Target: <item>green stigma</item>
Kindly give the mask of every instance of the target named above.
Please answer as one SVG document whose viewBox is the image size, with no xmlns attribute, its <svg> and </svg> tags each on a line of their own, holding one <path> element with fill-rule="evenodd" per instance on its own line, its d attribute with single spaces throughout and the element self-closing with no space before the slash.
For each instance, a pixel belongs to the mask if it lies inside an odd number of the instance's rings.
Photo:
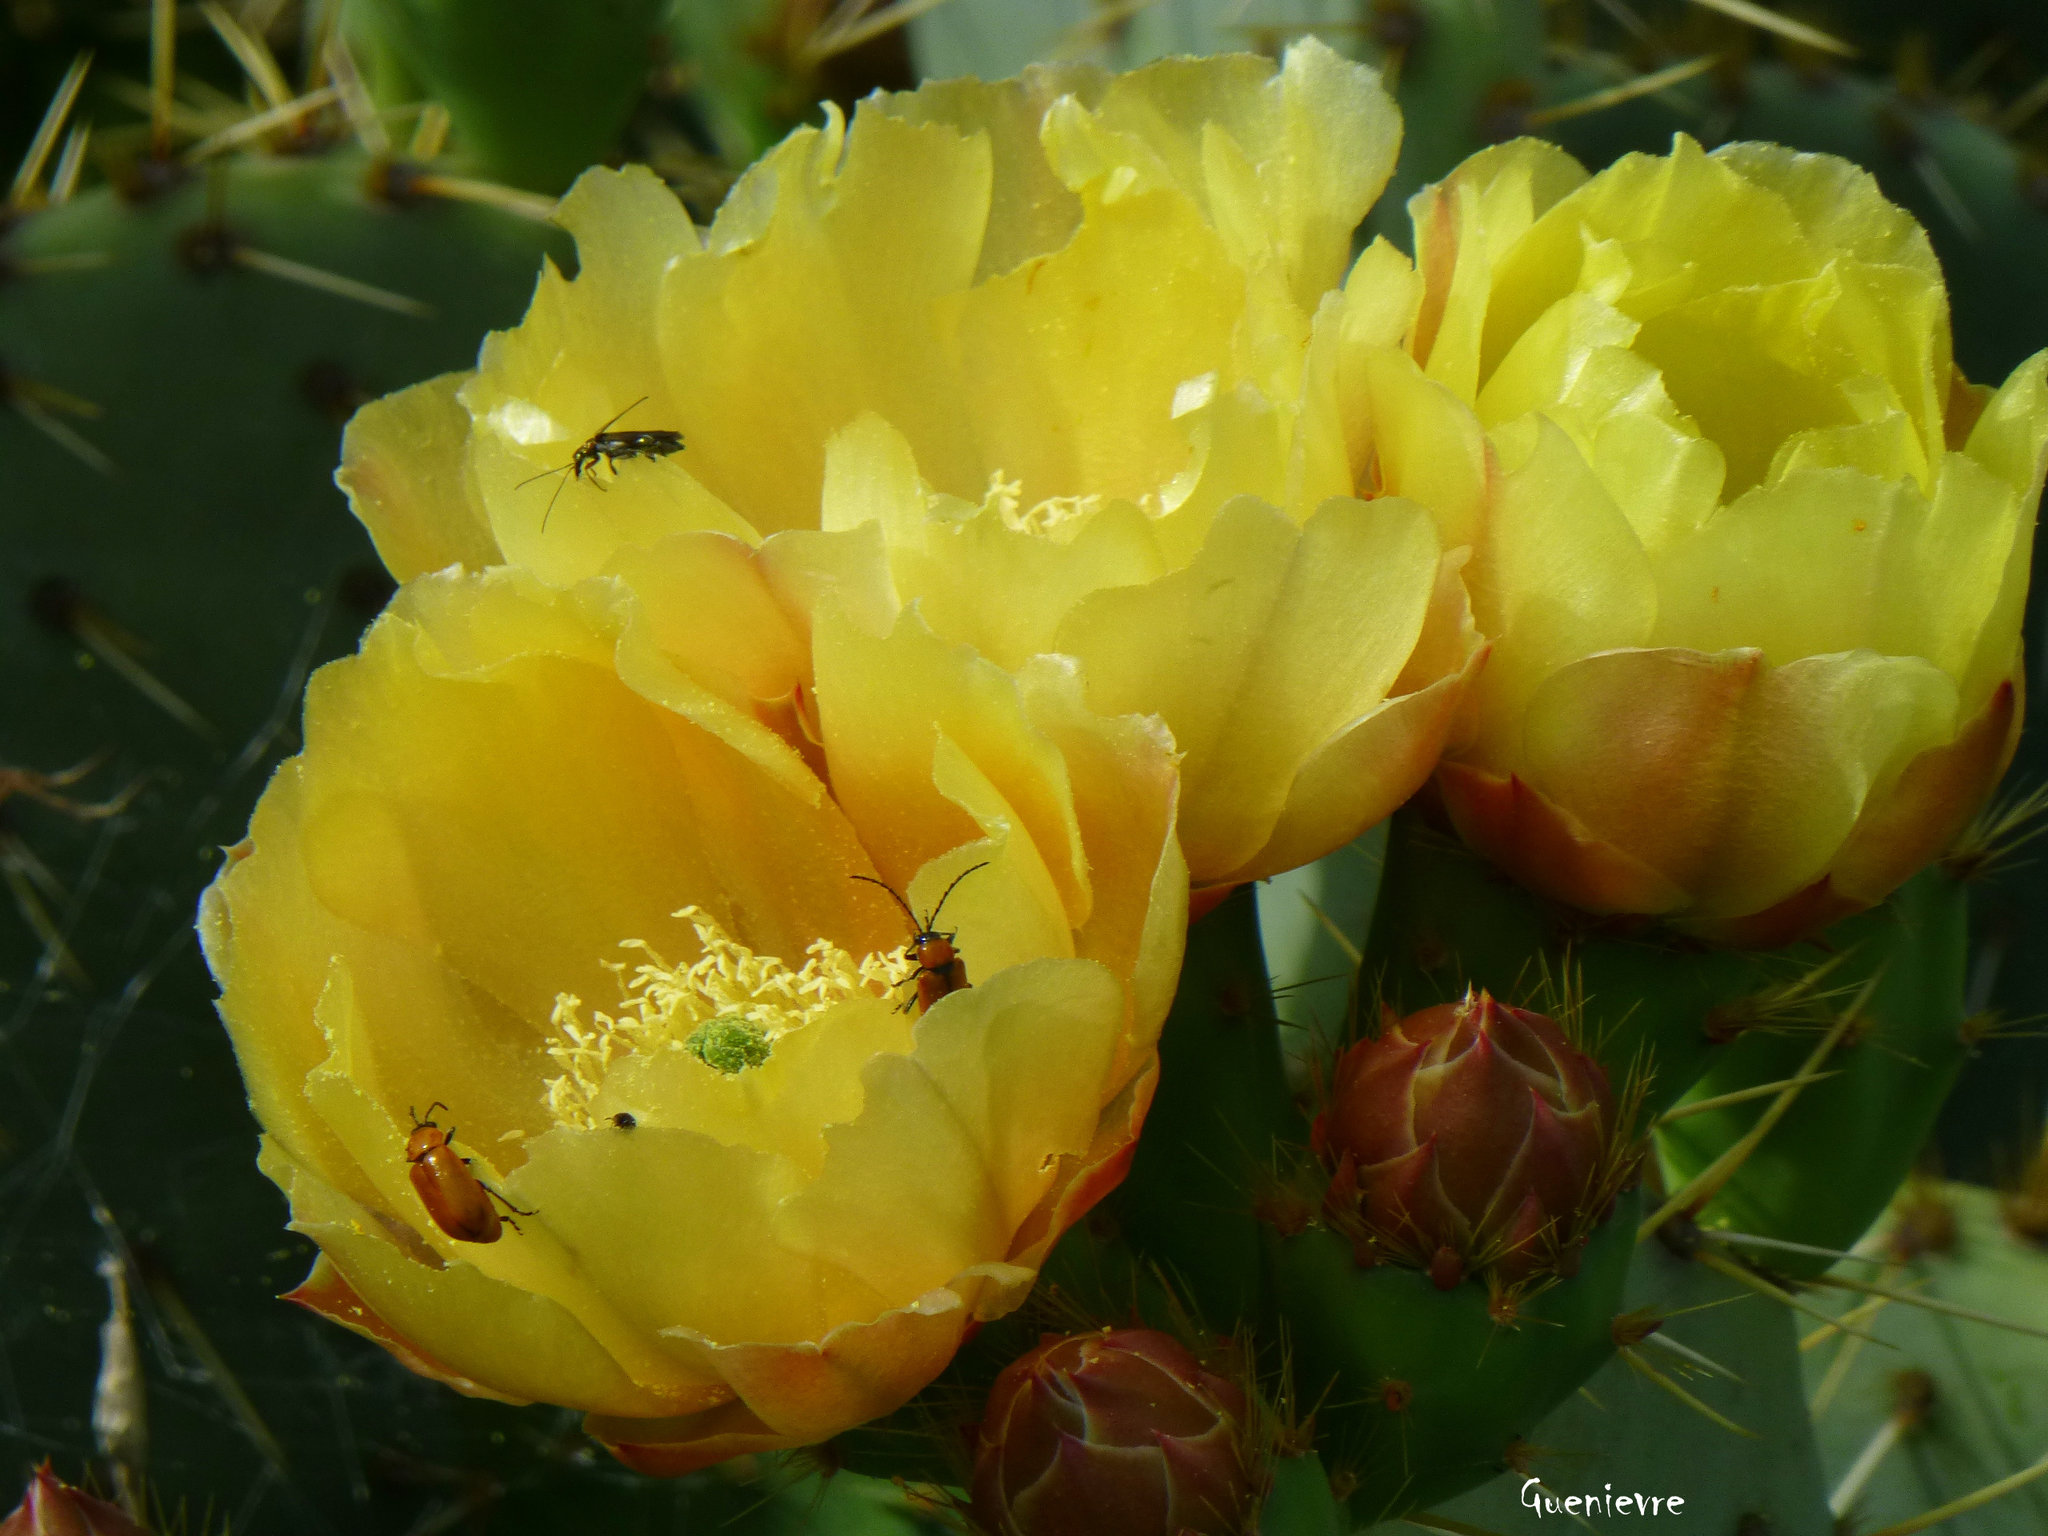
<svg viewBox="0 0 2048 1536">
<path fill-rule="evenodd" d="M 770 1055 L 770 1043 L 763 1028 L 739 1017 L 727 1016 L 712 1019 L 698 1026 L 683 1042 L 684 1049 L 715 1070 L 727 1075 L 734 1075 L 748 1068 L 763 1065 Z"/>
</svg>

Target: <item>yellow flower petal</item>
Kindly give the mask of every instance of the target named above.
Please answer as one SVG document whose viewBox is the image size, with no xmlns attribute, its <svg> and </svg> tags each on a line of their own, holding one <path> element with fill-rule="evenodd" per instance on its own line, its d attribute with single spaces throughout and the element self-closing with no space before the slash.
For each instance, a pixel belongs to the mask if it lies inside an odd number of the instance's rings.
<svg viewBox="0 0 2048 1536">
<path fill-rule="evenodd" d="M 393 576 L 402 581 L 458 563 L 479 570 L 502 559 L 486 506 L 469 485 L 466 466 L 469 418 L 456 398 L 466 376 L 448 373 L 363 406 L 350 421 L 344 433 L 341 465 L 336 477 Z"/>
<path fill-rule="evenodd" d="M 1587 657 L 1557 671 L 1529 701 L 1520 769 L 1531 786 L 1579 818 L 1593 834 L 1643 860 L 1693 897 L 1688 913 L 1706 920 L 1757 911 L 1820 879 L 1871 797 L 1888 788 L 1917 754 L 1950 738 L 1957 726 L 1954 684 L 1926 661 L 1861 653 L 1804 658 L 1773 667 L 1752 651 L 1706 656 L 1684 650 L 1625 650 Z"/>
<path fill-rule="evenodd" d="M 1088 715 L 1072 673 L 1030 667 L 1030 688 L 906 619 L 879 639 L 854 624 L 882 555 L 871 533 L 800 533 L 756 550 L 715 535 L 681 535 L 636 554 L 687 583 L 726 580 L 716 613 L 651 612 L 615 577 L 558 592 L 517 571 L 424 577 L 312 691 L 304 753 L 279 772 L 253 833 L 207 898 L 203 934 L 271 1148 L 265 1162 L 328 1257 L 299 1297 L 462 1391 L 583 1407 L 625 1456 L 672 1468 L 733 1448 L 819 1438 L 896 1407 L 940 1370 L 970 1323 L 1016 1305 L 1048 1245 L 1115 1179 L 1142 1117 L 1184 927 L 1186 878 L 1174 844 L 1171 746 L 1155 728 Z M 749 695 L 814 672 L 822 742 L 807 743 L 834 789 L 874 773 L 860 810 L 779 772 L 695 697 L 673 710 L 663 692 L 689 683 L 746 722 Z M 866 883 L 901 803 L 926 847 L 897 876 L 923 921 L 957 879 L 940 915 L 964 970 L 919 1018 L 908 1014 L 911 923 L 892 896 Z M 504 1231 L 485 1243 L 446 1225 L 446 1192 L 472 1178 L 504 1212 Z M 410 1162 L 416 1115 L 430 1115 L 460 1161 Z M 803 590 L 828 612 L 812 634 L 795 599 Z M 890 711 L 906 674 L 918 677 L 915 705 Z M 753 1054 L 718 1054 L 735 1029 Z"/>
<path fill-rule="evenodd" d="M 2018 708 L 2014 656 L 2048 411 L 2036 367 L 2014 377 L 1992 429 L 1976 419 L 1984 402 L 1954 375 L 1941 273 L 1923 232 L 1860 170 L 1842 161 L 1751 144 L 1707 152 L 1681 135 L 1668 156 L 1629 155 L 1592 178 L 1554 150 L 1523 143 L 1481 153 L 1413 202 L 1424 299 L 1405 347 L 1431 380 L 1484 425 L 1493 475 L 1462 472 L 1450 490 L 1410 490 L 1437 515 L 1448 543 L 1470 537 L 1472 611 L 1493 650 L 1441 786 L 1460 829 L 1519 878 L 1594 910 L 1655 912 L 1730 942 L 1780 943 L 1888 893 L 1983 796 Z M 1423 430 L 1389 403 L 1429 403 L 1447 424 L 1456 413 L 1362 347 L 1347 444 L 1355 472 L 1385 476 L 1396 434 Z"/>
<path fill-rule="evenodd" d="M 662 1393 L 640 1386 L 564 1308 L 550 1299 L 489 1278 L 468 1264 L 424 1265 L 380 1233 L 375 1216 L 267 1143 L 262 1166 L 291 1196 L 295 1228 L 313 1239 L 369 1315 L 358 1320 L 337 1309 L 322 1311 L 381 1343 L 386 1330 L 406 1339 L 432 1339 L 435 1371 L 460 1377 L 467 1392 L 514 1402 L 566 1400 L 599 1412 L 647 1415 L 674 1413 L 694 1396 L 716 1400 L 730 1393 L 714 1376 L 708 1386 Z M 508 1360 L 505 1338 L 518 1337 L 522 1348 Z"/>
<path fill-rule="evenodd" d="M 1105 590 L 1083 601 L 1061 629 L 1060 649 L 1080 658 L 1092 706 L 1102 713 L 1157 711 L 1185 755 L 1181 837 L 1192 868 L 1213 878 L 1238 870 L 1266 843 L 1289 797 L 1297 770 L 1320 746 L 1382 703 L 1416 645 L 1433 586 L 1438 554 L 1434 527 L 1422 511 L 1398 500 L 1328 502 L 1300 529 L 1269 507 L 1244 499 L 1223 509 L 1193 564 L 1146 586 Z M 1389 810 L 1414 786 L 1389 783 L 1379 787 Z"/>
</svg>

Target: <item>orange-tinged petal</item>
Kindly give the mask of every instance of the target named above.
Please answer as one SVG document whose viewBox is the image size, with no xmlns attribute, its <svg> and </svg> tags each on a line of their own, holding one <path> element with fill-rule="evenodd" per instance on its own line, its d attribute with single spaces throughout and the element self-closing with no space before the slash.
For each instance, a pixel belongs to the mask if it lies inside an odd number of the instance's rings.
<svg viewBox="0 0 2048 1536">
<path fill-rule="evenodd" d="M 1662 913 L 1682 907 L 1687 894 L 1652 868 L 1590 832 L 1583 823 L 1514 775 L 1503 777 L 1454 759 L 1440 764 L 1436 780 L 1448 813 L 1463 838 L 1521 883 L 1538 892 L 1594 912 Z"/>
<path fill-rule="evenodd" d="M 1635 649 L 1590 657 L 1559 670 L 1532 699 L 1526 717 L 1522 771 L 1531 786 L 1571 814 L 1594 836 L 1628 852 L 1692 895 L 1689 912 L 1704 920 L 1758 911 L 1823 875 L 1873 796 L 1887 793 L 1915 756 L 1948 740 L 1956 726 L 1954 685 L 1928 662 L 1859 652 L 1770 666 L 1754 653 Z"/>
<path fill-rule="evenodd" d="M 370 1215 L 279 1154 L 265 1166 L 290 1187 L 296 1228 L 321 1244 L 312 1275 L 288 1297 L 391 1349 L 408 1367 L 470 1395 L 514 1402 L 553 1400 L 596 1411 L 648 1414 L 674 1413 L 692 1401 L 715 1402 L 729 1396 L 729 1389 L 708 1372 L 703 1385 L 657 1393 L 638 1385 L 563 1307 L 546 1298 L 487 1277 L 465 1262 L 429 1267 L 388 1239 Z M 518 1355 L 509 1360 L 502 1344 L 507 1335 L 521 1340 Z M 424 1353 L 414 1340 L 432 1340 L 433 1354 Z"/>
<path fill-rule="evenodd" d="M 1487 655 L 1483 648 L 1474 648 L 1461 668 L 1417 690 L 1393 698 L 1327 744 L 1304 764 L 1266 844 L 1227 879 L 1233 882 L 1259 878 L 1310 862 L 1329 846 L 1339 826 L 1374 826 L 1426 782 L 1456 730 L 1458 717 Z"/>
<path fill-rule="evenodd" d="M 1492 314 L 1495 267 L 1536 220 L 1588 178 L 1582 166 L 1564 151 L 1538 140 L 1522 139 L 1474 154 L 1441 184 L 1425 189 L 1409 202 L 1416 233 L 1417 267 L 1425 280 L 1425 294 L 1411 340 L 1411 351 L 1434 378 L 1468 401 L 1475 398 L 1483 378 L 1481 345 L 1503 326 Z M 1578 252 L 1567 256 L 1575 271 Z"/>
<path fill-rule="evenodd" d="M 1834 862 L 1828 878 L 1836 891 L 1859 905 L 1874 905 L 1952 844 L 2006 771 L 2016 748 L 2023 714 L 2018 682 L 2021 672 L 2015 656 L 2011 680 L 1994 691 L 1986 706 L 1949 741 L 1917 754 L 1885 793 L 1872 797 Z"/>
<path fill-rule="evenodd" d="M 1342 362 L 1339 389 L 1354 463 L 1361 467 L 1360 494 L 1389 494 L 1408 498 L 1428 508 L 1437 519 L 1445 548 L 1477 543 L 1494 477 L 1491 451 L 1475 413 L 1442 385 L 1424 375 L 1408 355 L 1388 346 L 1346 351 Z"/>
<path fill-rule="evenodd" d="M 1646 643 L 1656 617 L 1656 597 L 1652 569 L 1632 528 L 1561 428 L 1538 418 L 1512 443 L 1490 509 L 1488 526 L 1467 577 L 1476 621 L 1495 646 L 1478 686 L 1482 702 L 1480 755 L 1489 761 L 1511 748 L 1515 732 L 1511 723 L 1541 682 L 1558 667 L 1589 652 Z"/>
<path fill-rule="evenodd" d="M 1481 153 L 1412 203 L 1424 299 L 1405 347 L 1447 397 L 1484 424 L 1489 477 L 1463 472 L 1477 498 L 1416 490 L 1454 538 L 1470 528 L 1472 611 L 1492 650 L 1439 781 L 1463 831 L 1524 881 L 1597 910 L 1654 912 L 1728 942 L 1779 942 L 1883 896 L 1940 848 L 1990 791 L 2017 708 L 2016 646 L 2048 440 L 2048 388 L 2041 359 L 2022 366 L 1995 397 L 1958 382 L 1939 267 L 1923 230 L 1851 163 L 1759 144 L 1708 152 L 1681 134 L 1667 156 L 1629 155 L 1591 178 L 1559 152 L 1524 142 Z M 1377 371 L 1351 413 L 1347 447 L 1360 481 L 1383 482 L 1401 397 L 1456 420 L 1385 361 L 1362 351 L 1351 367 Z"/>
<path fill-rule="evenodd" d="M 739 1401 L 727 1407 L 670 1419 L 625 1419 L 597 1414 L 585 1420 L 585 1429 L 637 1470 L 675 1476 L 744 1452 L 782 1448 L 822 1439 L 840 1427 L 891 1411 L 944 1368 L 972 1320 L 1013 1308 L 1030 1272 L 994 1264 L 956 1277 L 955 1282 L 867 1322 L 847 1325 L 816 1343 L 799 1346 L 725 1345 L 710 1348 L 722 1376 L 734 1385 Z"/>
<path fill-rule="evenodd" d="M 362 406 L 344 431 L 341 465 L 335 476 L 388 568 L 400 582 L 459 563 L 479 570 L 502 559 L 486 507 L 467 476 L 469 417 L 456 398 L 466 376 L 448 373 Z"/>
</svg>

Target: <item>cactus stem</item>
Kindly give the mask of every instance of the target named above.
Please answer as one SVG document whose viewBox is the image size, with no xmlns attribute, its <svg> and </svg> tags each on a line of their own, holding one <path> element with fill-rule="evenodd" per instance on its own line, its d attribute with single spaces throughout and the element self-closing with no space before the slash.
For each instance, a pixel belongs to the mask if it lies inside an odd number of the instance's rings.
<svg viewBox="0 0 2048 1536">
<path fill-rule="evenodd" d="M 1862 1325 L 1892 1303 L 1885 1297 L 1875 1297 L 1857 1305 L 1841 1315 L 1841 1321 L 1853 1327 Z M 1801 1338 L 1799 1347 L 1802 1352 L 1810 1351 L 1836 1336 L 1841 1330 L 1832 1319 L 1828 1324 L 1813 1330 Z"/>
<path fill-rule="evenodd" d="M 143 644 L 97 611 L 72 582 L 62 577 L 49 577 L 38 582 L 31 590 L 29 604 L 32 616 L 45 628 L 75 640 L 167 714 L 206 741 L 217 741 L 218 733 L 209 721 L 153 674 L 132 654 Z"/>
<path fill-rule="evenodd" d="M 1999 133 L 2009 136 L 2014 135 L 2048 105 L 2048 75 L 2044 75 L 2011 102 L 1992 124 Z"/>
<path fill-rule="evenodd" d="M 1957 880 L 1981 879 L 2007 864 L 2019 850 L 2048 831 L 2048 782 L 2024 791 L 2001 795 L 1980 812 L 1941 861 L 1944 870 Z"/>
<path fill-rule="evenodd" d="M 76 101 L 93 58 L 92 50 L 84 50 L 75 58 L 54 94 L 12 182 L 7 202 L 9 208 L 24 208 L 37 201 L 36 186 L 45 164 Z"/>
<path fill-rule="evenodd" d="M 1851 1337 L 1846 1339 L 1809 1401 L 1809 1415 L 1816 1420 L 1827 1412 L 1848 1376 L 1850 1370 L 1867 1342 L 1863 1338 Z M 1863 1307 L 1857 1307 L 1844 1316 L 1871 1316 Z M 1808 1337 L 1820 1337 L 1829 1330 L 1820 1330 Z M 1879 1298 L 1879 1305 L 1890 1304 Z"/>
<path fill-rule="evenodd" d="M 200 11 L 268 104 L 274 108 L 284 104 L 293 96 L 290 87 L 272 52 L 262 38 L 249 32 L 215 0 L 202 0 Z"/>
<path fill-rule="evenodd" d="M 53 388 L 9 374 L 0 366 L 0 401 L 11 406 L 33 426 L 89 467 L 112 479 L 118 472 L 112 460 L 75 430 L 51 413 L 52 405 L 82 416 L 98 416 L 98 407 Z"/>
<path fill-rule="evenodd" d="M 148 1442 L 146 1380 L 141 1367 L 128 1286 L 128 1267 L 120 1252 L 110 1250 L 103 1253 L 97 1267 L 109 1290 L 109 1313 L 100 1330 L 101 1357 L 92 1410 L 92 1427 L 100 1453 L 112 1466 L 120 1504 L 139 1523 L 147 1518 L 144 1478 Z"/>
<path fill-rule="evenodd" d="M 109 251 L 81 251 L 34 257 L 9 258 L 0 263 L 0 277 L 47 275 L 104 268 L 112 263 L 113 257 Z"/>
<path fill-rule="evenodd" d="M 1712 1271 L 1780 1304 L 1854 1336 L 1875 1342 L 1874 1336 L 1847 1325 L 1841 1318 L 1833 1317 L 1741 1264 L 1703 1245 L 1694 1256 L 1695 1260 Z"/>
<path fill-rule="evenodd" d="M 1829 1071 L 1764 1083 L 1711 1098 L 1679 1105 L 1661 1115 L 1653 1124 L 1656 1129 L 1701 1113 L 1705 1113 L 1774 1094 L 1790 1088 L 1799 1088 L 1838 1076 L 1839 1072 Z"/>
<path fill-rule="evenodd" d="M 1870 1533 L 1870 1536 L 1912 1536 L 1955 1517 L 1975 1510 L 2048 1475 L 2048 1454 L 2030 1466 L 1923 1514 Z"/>
<path fill-rule="evenodd" d="M 1094 13 L 1074 23 L 1047 50 L 1047 57 L 1062 60 L 1073 58 L 1113 38 L 1123 26 L 1157 4 L 1160 0 L 1098 0 Z"/>
<path fill-rule="evenodd" d="M 428 102 L 423 105 L 406 153 L 409 160 L 416 162 L 427 162 L 438 158 L 444 149 L 451 124 L 451 118 L 447 108 L 438 102 Z"/>
<path fill-rule="evenodd" d="M 341 99 L 338 87 L 326 86 L 288 100 L 256 113 L 199 141 L 186 150 L 184 158 L 188 164 L 196 164 L 224 150 L 235 147 L 282 127 L 294 125 L 308 113 Z"/>
<path fill-rule="evenodd" d="M 1975 1322 L 2031 1337 L 2048 1339 L 2048 1328 L 2025 1323 L 1969 1308 L 1918 1293 L 1893 1289 L 1870 1282 L 1829 1274 L 1811 1278 L 1811 1284 L 1856 1292 L 1922 1308 L 1929 1311 Z"/>
<path fill-rule="evenodd" d="M 416 172 L 409 177 L 408 191 L 417 194 L 486 205 L 543 224 L 553 222 L 559 199 L 477 178 Z"/>
<path fill-rule="evenodd" d="M 1703 1370 L 1733 1382 L 1742 1383 L 1744 1379 L 1737 1373 L 1690 1346 L 1684 1344 L 1660 1329 L 1646 1336 L 1646 1342 L 1654 1343 L 1678 1355 Z"/>
<path fill-rule="evenodd" d="M 1921 151 L 1913 155 L 1912 164 L 1914 170 L 1944 214 L 1964 237 L 1974 244 L 1984 238 L 1983 227 L 1972 213 L 1941 165 L 1931 154 Z"/>
<path fill-rule="evenodd" d="M 1528 127 L 1534 129 L 1592 114 L 1656 93 L 1706 72 L 1720 63 L 1721 55 L 1711 54 L 1694 58 L 1567 101 L 1530 111 L 1525 120 Z"/>
<path fill-rule="evenodd" d="M 1720 1414 L 1642 1358 L 1636 1347 L 1619 1350 L 1620 1358 L 1633 1370 L 1703 1417 L 1720 1427 L 1748 1439 L 1760 1438 L 1755 1432 Z"/>
<path fill-rule="evenodd" d="M 59 973 L 85 987 L 92 982 L 43 902 L 44 894 L 58 900 L 61 889 L 51 872 L 16 833 L 0 829 L 0 878 L 7 886 L 17 911 L 43 948 L 36 970 L 36 978 L 40 983 Z"/>
<path fill-rule="evenodd" d="M 1819 29 L 1776 12 L 1750 0 L 1691 0 L 1702 8 L 1801 44 L 1846 58 L 1859 57 L 1859 51 L 1851 45 Z"/>
<path fill-rule="evenodd" d="M 1873 975 L 1793 1077 L 1747 1133 L 1668 1198 L 1638 1229 L 1638 1241 L 1646 1240 L 1674 1214 L 1702 1206 L 1728 1182 L 1793 1105 L 1803 1087 L 1866 1009 L 1884 973 L 1881 969 Z"/>
<path fill-rule="evenodd" d="M 844 0 L 835 11 L 804 40 L 797 52 L 797 60 L 805 66 L 814 67 L 837 55 L 854 49 L 945 4 L 948 0 L 895 0 L 878 10 L 873 8 L 873 0 Z"/>
<path fill-rule="evenodd" d="M 345 42 L 339 35 L 331 35 L 319 53 L 323 66 L 339 93 L 340 104 L 359 143 L 370 155 L 382 157 L 389 154 L 391 147 L 389 136 Z"/>
<path fill-rule="evenodd" d="M 73 124 L 69 131 L 52 172 L 46 201 L 53 206 L 67 203 L 75 192 L 84 164 L 86 150 L 92 135 L 92 123 Z"/>
<path fill-rule="evenodd" d="M 1883 1255 L 1865 1254 L 1738 1232 L 1715 1229 L 1702 1234 L 1714 1240 L 1738 1246 L 1758 1247 L 1822 1257 L 1838 1261 L 1850 1261 L 1871 1264 L 1886 1265 L 1889 1261 Z"/>
<path fill-rule="evenodd" d="M 276 1472 L 283 1473 L 287 1465 L 284 1450 L 241 1383 L 175 1285 L 163 1262 L 146 1248 L 136 1254 L 136 1267 L 157 1313 L 184 1342 L 252 1444 Z"/>
<path fill-rule="evenodd" d="M 332 294 L 336 296 L 420 319 L 431 318 L 435 312 L 432 306 L 412 298 L 246 245 L 229 237 L 226 255 L 228 260 L 256 272 Z"/>
<path fill-rule="evenodd" d="M 1319 925 L 1348 959 L 1354 971 L 1364 964 L 1364 955 L 1359 946 L 1312 896 L 1302 891 L 1301 898 L 1315 917 Z"/>
<path fill-rule="evenodd" d="M 26 769 L 0 767 L 0 803 L 17 794 L 83 822 L 99 820 L 118 814 L 131 802 L 141 785 L 139 778 L 105 801 L 84 802 L 56 792 L 79 782 L 103 765 L 106 755 L 101 752 L 68 768 L 45 773 Z"/>
<path fill-rule="evenodd" d="M 1898 1406 L 1879 1427 L 1848 1469 L 1829 1498 L 1829 1512 L 1839 1522 L 1854 1506 L 1877 1469 L 1901 1440 L 1923 1422 L 1932 1403 L 1932 1381 L 1922 1372 L 1908 1372 L 1903 1374 Z"/>
<path fill-rule="evenodd" d="M 152 156 L 160 160 L 169 158 L 175 104 L 177 11 L 175 0 L 151 0 L 150 29 L 150 143 Z"/>
</svg>

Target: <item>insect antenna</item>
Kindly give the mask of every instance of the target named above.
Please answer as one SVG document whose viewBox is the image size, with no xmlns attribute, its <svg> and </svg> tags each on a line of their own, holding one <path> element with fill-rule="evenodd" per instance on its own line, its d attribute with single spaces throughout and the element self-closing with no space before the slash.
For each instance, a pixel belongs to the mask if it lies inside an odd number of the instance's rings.
<svg viewBox="0 0 2048 1536">
<path fill-rule="evenodd" d="M 544 513 L 540 531 L 544 534 L 554 506 L 563 490 L 569 482 L 565 477 L 557 486 Z M 573 459 L 570 468 L 576 467 Z"/>
<path fill-rule="evenodd" d="M 946 888 L 939 901 L 926 917 L 921 931 L 928 932 L 935 931 L 936 920 L 953 891 L 966 877 L 982 868 L 988 867 L 990 861 L 983 861 L 961 872 Z"/>
<path fill-rule="evenodd" d="M 903 909 L 915 928 L 920 932 L 924 931 L 915 912 L 901 895 L 892 886 L 877 878 L 855 874 L 848 877 L 853 880 L 876 885 L 886 891 L 897 904 Z"/>
<path fill-rule="evenodd" d="M 615 414 L 592 435 L 592 439 L 601 438 L 620 420 L 640 405 L 644 403 L 651 397 L 644 395 Z"/>
<path fill-rule="evenodd" d="M 512 489 L 517 490 L 540 479 L 553 475 L 565 473 L 570 469 L 571 465 L 564 465 L 539 472 L 516 483 Z"/>
</svg>

